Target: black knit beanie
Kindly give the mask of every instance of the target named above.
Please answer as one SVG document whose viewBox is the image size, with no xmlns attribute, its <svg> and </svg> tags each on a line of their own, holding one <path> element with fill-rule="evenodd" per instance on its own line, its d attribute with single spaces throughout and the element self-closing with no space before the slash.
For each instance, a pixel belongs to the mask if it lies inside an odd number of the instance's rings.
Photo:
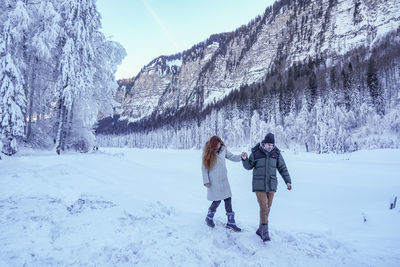
<svg viewBox="0 0 400 267">
<path fill-rule="evenodd" d="M 262 143 L 266 143 L 275 144 L 274 134 L 270 133 L 268 133 L 265 137 Z"/>
</svg>

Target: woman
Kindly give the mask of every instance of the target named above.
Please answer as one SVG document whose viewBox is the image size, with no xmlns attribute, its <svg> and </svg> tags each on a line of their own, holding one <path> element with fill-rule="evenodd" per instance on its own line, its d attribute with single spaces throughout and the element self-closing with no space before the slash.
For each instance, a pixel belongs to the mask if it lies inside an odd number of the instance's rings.
<svg viewBox="0 0 400 267">
<path fill-rule="evenodd" d="M 217 136 L 213 136 L 206 144 L 203 155 L 202 162 L 203 185 L 207 188 L 207 199 L 212 201 L 211 205 L 208 210 L 207 216 L 205 220 L 208 226 L 213 227 L 215 226 L 213 219 L 215 213 L 222 200 L 224 200 L 226 213 L 228 222 L 227 221 L 226 227 L 238 232 L 242 230 L 236 225 L 232 208 L 231 199 L 232 194 L 227 176 L 227 171 L 225 159 L 226 158 L 232 161 L 237 162 L 241 161 L 241 155 L 234 155 L 228 151 L 222 140 Z"/>
</svg>

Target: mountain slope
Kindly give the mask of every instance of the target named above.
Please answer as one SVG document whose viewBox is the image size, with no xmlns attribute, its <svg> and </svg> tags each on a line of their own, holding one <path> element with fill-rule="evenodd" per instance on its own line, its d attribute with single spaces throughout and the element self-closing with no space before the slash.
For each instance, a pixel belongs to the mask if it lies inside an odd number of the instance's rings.
<svg viewBox="0 0 400 267">
<path fill-rule="evenodd" d="M 262 17 L 258 17 L 248 24 L 232 32 L 213 35 L 207 40 L 182 53 L 170 56 L 162 56 L 154 60 L 142 69 L 129 87 L 122 106 L 121 119 L 136 121 L 154 114 L 174 113 L 183 108 L 204 109 L 207 105 L 223 99 L 233 90 L 237 90 L 243 85 L 262 82 L 275 67 L 285 70 L 296 63 L 318 58 L 324 58 L 328 67 L 337 64 L 347 53 L 363 48 L 367 54 L 383 40 L 388 33 L 397 31 L 400 25 L 400 3 L 395 0 L 380 1 L 366 0 L 302 0 L 300 1 L 278 1 L 271 7 L 267 8 Z"/>
</svg>

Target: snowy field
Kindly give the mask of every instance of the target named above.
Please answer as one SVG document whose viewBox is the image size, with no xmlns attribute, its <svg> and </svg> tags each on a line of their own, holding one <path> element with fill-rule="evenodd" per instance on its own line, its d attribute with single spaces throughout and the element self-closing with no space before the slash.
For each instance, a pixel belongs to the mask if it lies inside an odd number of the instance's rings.
<svg viewBox="0 0 400 267">
<path fill-rule="evenodd" d="M 236 233 L 224 228 L 226 219 L 223 202 L 216 213 L 216 227 L 212 229 L 206 226 L 204 220 L 209 203 L 206 199 L 206 190 L 202 183 L 200 168 L 201 151 L 195 150 L 179 151 L 175 150 L 101 149 L 95 153 L 83 154 L 70 153 L 58 156 L 53 152 L 24 151 L 13 157 L 4 157 L 0 162 L 0 266 L 190 266 L 400 266 L 400 202 L 394 210 L 389 210 L 389 206 L 395 195 L 400 197 L 400 150 L 373 150 L 341 155 L 319 155 L 308 153 L 295 153 L 287 151 L 283 153 L 293 181 L 293 191 L 287 191 L 281 178 L 270 216 L 271 242 L 263 243 L 255 233 L 259 219 L 259 210 L 255 195 L 251 191 L 251 172 L 244 169 L 240 163 L 228 162 L 228 174 L 233 194 L 232 202 L 238 226 L 243 228 L 243 232 Z"/>
</svg>

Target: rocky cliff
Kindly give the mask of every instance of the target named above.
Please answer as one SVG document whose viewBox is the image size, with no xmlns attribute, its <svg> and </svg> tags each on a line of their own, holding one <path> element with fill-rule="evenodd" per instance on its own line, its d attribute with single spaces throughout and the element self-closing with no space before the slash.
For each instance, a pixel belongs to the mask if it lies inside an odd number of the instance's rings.
<svg viewBox="0 0 400 267">
<path fill-rule="evenodd" d="M 120 82 L 120 86 L 125 92 L 120 111 L 120 120 L 138 121 L 152 114 L 173 114 L 183 108 L 203 109 L 208 105 L 222 99 L 232 91 L 244 85 L 262 81 L 278 65 L 285 70 L 297 62 L 304 62 L 309 59 L 323 58 L 328 66 L 336 63 L 337 59 L 353 50 L 364 49 L 368 53 L 383 40 L 388 33 L 400 30 L 400 1 L 396 0 L 287 0 L 277 2 L 272 6 L 267 8 L 264 14 L 232 32 L 213 35 L 207 40 L 181 53 L 170 56 L 160 56 L 145 66 L 133 80 L 128 82 Z"/>
</svg>

